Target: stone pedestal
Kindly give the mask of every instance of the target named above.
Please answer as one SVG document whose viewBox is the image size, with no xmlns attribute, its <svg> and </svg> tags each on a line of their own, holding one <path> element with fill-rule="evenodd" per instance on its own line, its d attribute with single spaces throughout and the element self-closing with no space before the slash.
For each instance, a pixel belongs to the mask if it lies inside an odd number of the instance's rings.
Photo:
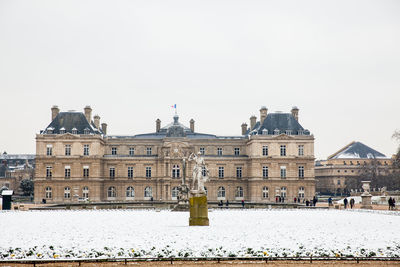
<svg viewBox="0 0 400 267">
<path fill-rule="evenodd" d="M 207 199 L 207 198 L 205 194 L 197 193 L 190 197 L 189 202 L 190 215 L 189 222 L 189 226 L 209 226 Z"/>
<path fill-rule="evenodd" d="M 368 194 L 370 195 L 361 195 L 361 209 L 372 209 L 372 203 L 371 201 L 372 195 Z"/>
<path fill-rule="evenodd" d="M 370 181 L 360 181 L 363 183 L 362 187 L 364 190 L 364 191 L 361 195 L 361 209 L 372 209 L 372 202 L 371 200 L 372 196 L 370 193 L 370 185 L 369 187 Z"/>
</svg>

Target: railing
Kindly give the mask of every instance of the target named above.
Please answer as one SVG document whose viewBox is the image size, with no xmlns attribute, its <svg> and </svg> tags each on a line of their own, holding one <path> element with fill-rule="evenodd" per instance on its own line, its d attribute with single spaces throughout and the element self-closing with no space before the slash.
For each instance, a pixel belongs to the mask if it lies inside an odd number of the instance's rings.
<svg viewBox="0 0 400 267">
<path fill-rule="evenodd" d="M 24 259 L 0 260 L 0 263 L 7 263 L 30 264 L 36 267 L 36 264 L 57 263 L 69 263 L 73 262 L 81 265 L 81 263 L 100 262 L 120 262 L 126 264 L 129 262 L 141 262 L 150 261 L 169 262 L 173 265 L 173 262 L 184 261 L 210 262 L 237 261 L 254 261 L 267 262 L 265 263 L 276 261 L 299 261 L 312 263 L 314 261 L 350 261 L 359 263 L 369 261 L 391 261 L 400 262 L 400 257 L 327 257 L 315 257 L 309 256 L 307 257 L 171 257 L 165 258 L 161 257 L 153 258 L 145 258 L 141 257 L 131 258 L 86 258 L 64 259 Z"/>
</svg>

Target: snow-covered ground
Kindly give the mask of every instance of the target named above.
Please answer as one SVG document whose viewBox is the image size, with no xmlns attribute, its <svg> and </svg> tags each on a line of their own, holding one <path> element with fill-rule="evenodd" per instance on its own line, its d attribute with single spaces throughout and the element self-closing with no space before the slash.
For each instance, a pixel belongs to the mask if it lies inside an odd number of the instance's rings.
<svg viewBox="0 0 400 267">
<path fill-rule="evenodd" d="M 96 211 L 62 211 L 0 212 L 0 259 L 33 258 L 76 258 L 117 257 L 224 256 L 314 256 L 400 256 L 400 213 L 383 211 L 303 210 L 216 210 L 209 212 L 210 227 L 188 227 L 188 212 L 115 210 Z"/>
</svg>

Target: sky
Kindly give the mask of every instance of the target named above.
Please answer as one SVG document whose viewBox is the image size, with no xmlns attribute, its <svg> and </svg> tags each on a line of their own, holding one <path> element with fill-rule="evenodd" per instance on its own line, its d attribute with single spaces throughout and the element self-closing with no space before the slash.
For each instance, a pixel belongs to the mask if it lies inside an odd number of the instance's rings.
<svg viewBox="0 0 400 267">
<path fill-rule="evenodd" d="M 395 153 L 399 144 L 390 137 L 400 126 L 400 0 L 339 0 L 333 1 L 311 0 L 112 0 L 44 0 L 38 1 L 0 0 L 0 152 L 14 153 L 35 153 L 35 136 L 50 123 L 52 105 L 58 105 L 61 111 L 76 110 L 81 111 L 88 104 L 108 125 L 108 135 L 155 132 L 155 122 L 158 117 L 163 126 L 171 122 L 174 111 L 170 106 L 176 103 L 181 122 L 188 126 L 191 118 L 195 120 L 195 131 L 220 135 L 240 135 L 242 122 L 249 124 L 250 115 L 259 116 L 260 106 L 266 106 L 269 112 L 281 111 L 289 113 L 293 105 L 299 108 L 299 122 L 315 136 L 315 158 L 324 159 L 352 141 L 359 141 L 389 156 Z"/>
</svg>

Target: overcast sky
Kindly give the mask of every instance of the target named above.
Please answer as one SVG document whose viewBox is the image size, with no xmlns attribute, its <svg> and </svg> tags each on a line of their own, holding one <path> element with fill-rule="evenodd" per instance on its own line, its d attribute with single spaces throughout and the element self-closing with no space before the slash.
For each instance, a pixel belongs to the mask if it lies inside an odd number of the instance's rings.
<svg viewBox="0 0 400 267">
<path fill-rule="evenodd" d="M 51 0 L 34 1 L 0 0 L 0 96 L 1 102 L 0 131 L 0 150 L 10 153 L 35 153 L 35 135 L 50 123 L 52 105 L 58 105 L 62 111 L 73 110 L 83 111 L 84 105 L 92 105 L 93 114 L 99 114 L 102 122 L 108 123 L 108 134 L 135 134 L 155 131 L 155 119 L 160 118 L 163 126 L 172 121 L 173 110 L 170 106 L 176 103 L 181 122 L 187 125 L 192 117 L 195 121 L 196 131 L 221 135 L 240 135 L 242 122 L 249 122 L 249 117 L 254 114 L 259 118 L 259 109 L 264 104 L 270 112 L 278 111 L 289 112 L 292 106 L 299 106 L 299 122 L 315 136 L 315 156 L 320 159 L 328 156 L 355 139 L 389 156 L 396 152 L 397 145 L 391 136 L 400 126 L 400 1 L 369 0 L 316 1 L 280 0 L 198 0 L 61 1 Z"/>
</svg>

